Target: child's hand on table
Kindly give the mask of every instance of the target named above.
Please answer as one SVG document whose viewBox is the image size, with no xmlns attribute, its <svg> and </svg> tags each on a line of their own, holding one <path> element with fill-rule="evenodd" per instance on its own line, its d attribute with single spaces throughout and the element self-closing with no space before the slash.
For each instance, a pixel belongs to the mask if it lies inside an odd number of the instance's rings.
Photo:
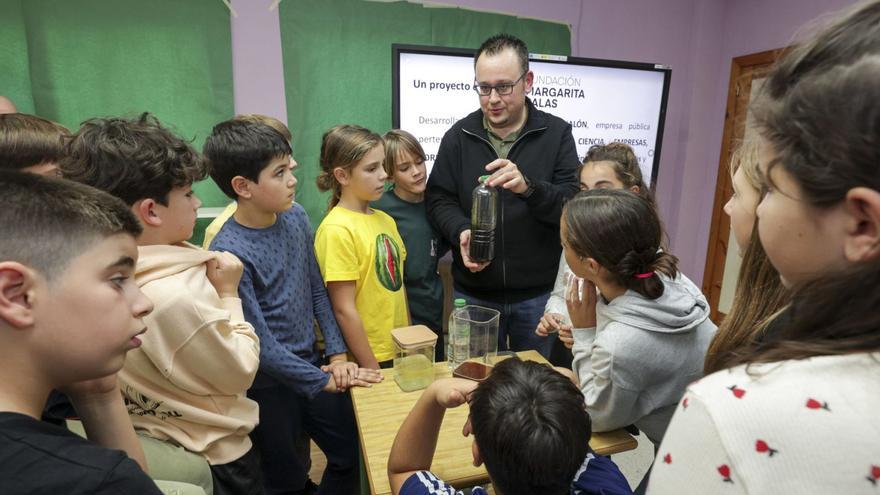
<svg viewBox="0 0 880 495">
<path fill-rule="evenodd" d="M 373 383 L 380 383 L 384 378 L 379 370 L 364 368 L 360 368 L 357 363 L 331 357 L 330 363 L 321 367 L 321 370 L 332 375 L 324 390 L 330 392 L 344 392 L 349 388 L 354 386 L 371 387 Z"/>
</svg>

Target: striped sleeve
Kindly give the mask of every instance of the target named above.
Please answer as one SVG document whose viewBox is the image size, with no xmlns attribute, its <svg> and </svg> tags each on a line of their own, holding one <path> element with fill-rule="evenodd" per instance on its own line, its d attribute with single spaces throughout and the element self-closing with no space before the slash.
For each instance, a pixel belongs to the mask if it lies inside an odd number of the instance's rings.
<svg viewBox="0 0 880 495">
<path fill-rule="evenodd" d="M 410 476 L 404 483 L 399 493 L 401 495 L 462 495 L 462 491 L 456 491 L 455 488 L 436 477 L 434 474 L 428 471 L 419 471 Z"/>
</svg>

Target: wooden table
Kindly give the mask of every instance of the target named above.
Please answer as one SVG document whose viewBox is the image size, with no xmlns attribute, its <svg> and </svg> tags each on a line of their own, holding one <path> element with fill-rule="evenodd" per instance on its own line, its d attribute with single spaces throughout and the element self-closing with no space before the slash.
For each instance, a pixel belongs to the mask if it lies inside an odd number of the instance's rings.
<svg viewBox="0 0 880 495">
<path fill-rule="evenodd" d="M 399 427 L 424 391 L 402 392 L 394 379 L 393 369 L 382 370 L 385 380 L 371 388 L 353 387 L 351 392 L 358 428 L 362 455 L 369 481 L 370 494 L 383 495 L 391 493 L 387 473 L 387 464 L 391 447 Z M 440 431 L 431 471 L 441 478 L 458 488 L 488 483 L 489 479 L 485 467 L 473 467 L 471 449 L 472 437 L 463 437 L 462 429 L 468 414 L 468 406 L 462 406 L 447 410 Z M 590 442 L 592 449 L 603 456 L 634 449 L 638 442 L 623 429 L 610 432 L 593 434 Z M 435 363 L 435 379 L 452 376 L 446 362 Z M 517 353 L 521 359 L 547 363 L 545 359 L 534 350 Z"/>
</svg>

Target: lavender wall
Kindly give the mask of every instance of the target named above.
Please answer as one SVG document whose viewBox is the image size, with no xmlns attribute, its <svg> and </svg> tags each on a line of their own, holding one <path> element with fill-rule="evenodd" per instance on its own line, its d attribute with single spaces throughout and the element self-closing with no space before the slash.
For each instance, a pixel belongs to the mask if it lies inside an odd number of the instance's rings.
<svg viewBox="0 0 880 495">
<path fill-rule="evenodd" d="M 278 8 L 269 10 L 273 0 L 232 0 L 231 5 L 236 15 L 231 15 L 231 28 L 234 98 L 235 113 L 257 113 L 272 116 L 286 123 L 287 117 Z"/>
<path fill-rule="evenodd" d="M 683 270 L 699 284 L 702 280 L 706 254 L 723 128 L 731 61 L 734 57 L 788 46 L 802 26 L 827 13 L 833 12 L 854 4 L 856 0 L 723 0 L 718 24 L 705 25 L 705 35 L 695 40 L 700 45 L 720 47 L 717 57 L 699 56 L 693 60 L 691 66 L 695 68 L 694 92 L 692 96 L 689 115 L 682 125 L 684 135 L 682 163 L 676 179 L 681 181 L 680 192 L 674 196 L 678 202 L 674 230 L 669 229 L 677 255 L 681 258 Z"/>
<path fill-rule="evenodd" d="M 446 0 L 444 4 L 562 22 L 572 27 L 572 54 L 576 56 L 662 63 L 671 65 L 673 71 L 657 190 L 658 202 L 669 232 L 672 250 L 681 260 L 681 269 L 699 285 L 703 275 L 720 149 L 731 59 L 737 56 L 785 46 L 802 25 L 822 14 L 853 4 L 853 0 L 610 0 Z M 279 27 L 277 10 L 268 11 L 271 0 L 233 0 L 232 4 L 239 15 L 231 19 L 236 112 L 266 113 L 286 121 Z"/>
<path fill-rule="evenodd" d="M 592 0 L 587 2 L 578 22 L 579 42 L 574 52 L 577 56 L 641 61 L 667 64 L 672 67 L 672 80 L 668 104 L 656 197 L 670 237 L 670 248 L 682 261 L 682 270 L 691 277 L 696 277 L 695 268 L 701 268 L 706 249 L 686 249 L 678 235 L 681 219 L 679 214 L 680 200 L 687 189 L 686 175 L 690 174 L 687 159 L 687 145 L 689 141 L 689 124 L 694 116 L 695 101 L 707 95 L 706 76 L 696 69 L 713 63 L 720 55 L 721 40 L 714 37 L 722 18 L 723 1 L 719 0 L 667 0 L 663 2 L 643 1 L 616 2 L 612 0 Z M 690 204 L 688 211 L 698 210 L 702 206 Z"/>
</svg>

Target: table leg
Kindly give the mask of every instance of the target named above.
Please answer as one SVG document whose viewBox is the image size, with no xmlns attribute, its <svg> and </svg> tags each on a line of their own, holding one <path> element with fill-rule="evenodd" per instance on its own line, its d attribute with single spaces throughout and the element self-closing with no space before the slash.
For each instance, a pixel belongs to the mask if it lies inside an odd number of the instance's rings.
<svg viewBox="0 0 880 495">
<path fill-rule="evenodd" d="M 360 484 L 360 495 L 372 495 L 370 488 L 369 480 L 365 465 L 363 451 L 359 448 L 358 450 L 359 456 Z"/>
</svg>

